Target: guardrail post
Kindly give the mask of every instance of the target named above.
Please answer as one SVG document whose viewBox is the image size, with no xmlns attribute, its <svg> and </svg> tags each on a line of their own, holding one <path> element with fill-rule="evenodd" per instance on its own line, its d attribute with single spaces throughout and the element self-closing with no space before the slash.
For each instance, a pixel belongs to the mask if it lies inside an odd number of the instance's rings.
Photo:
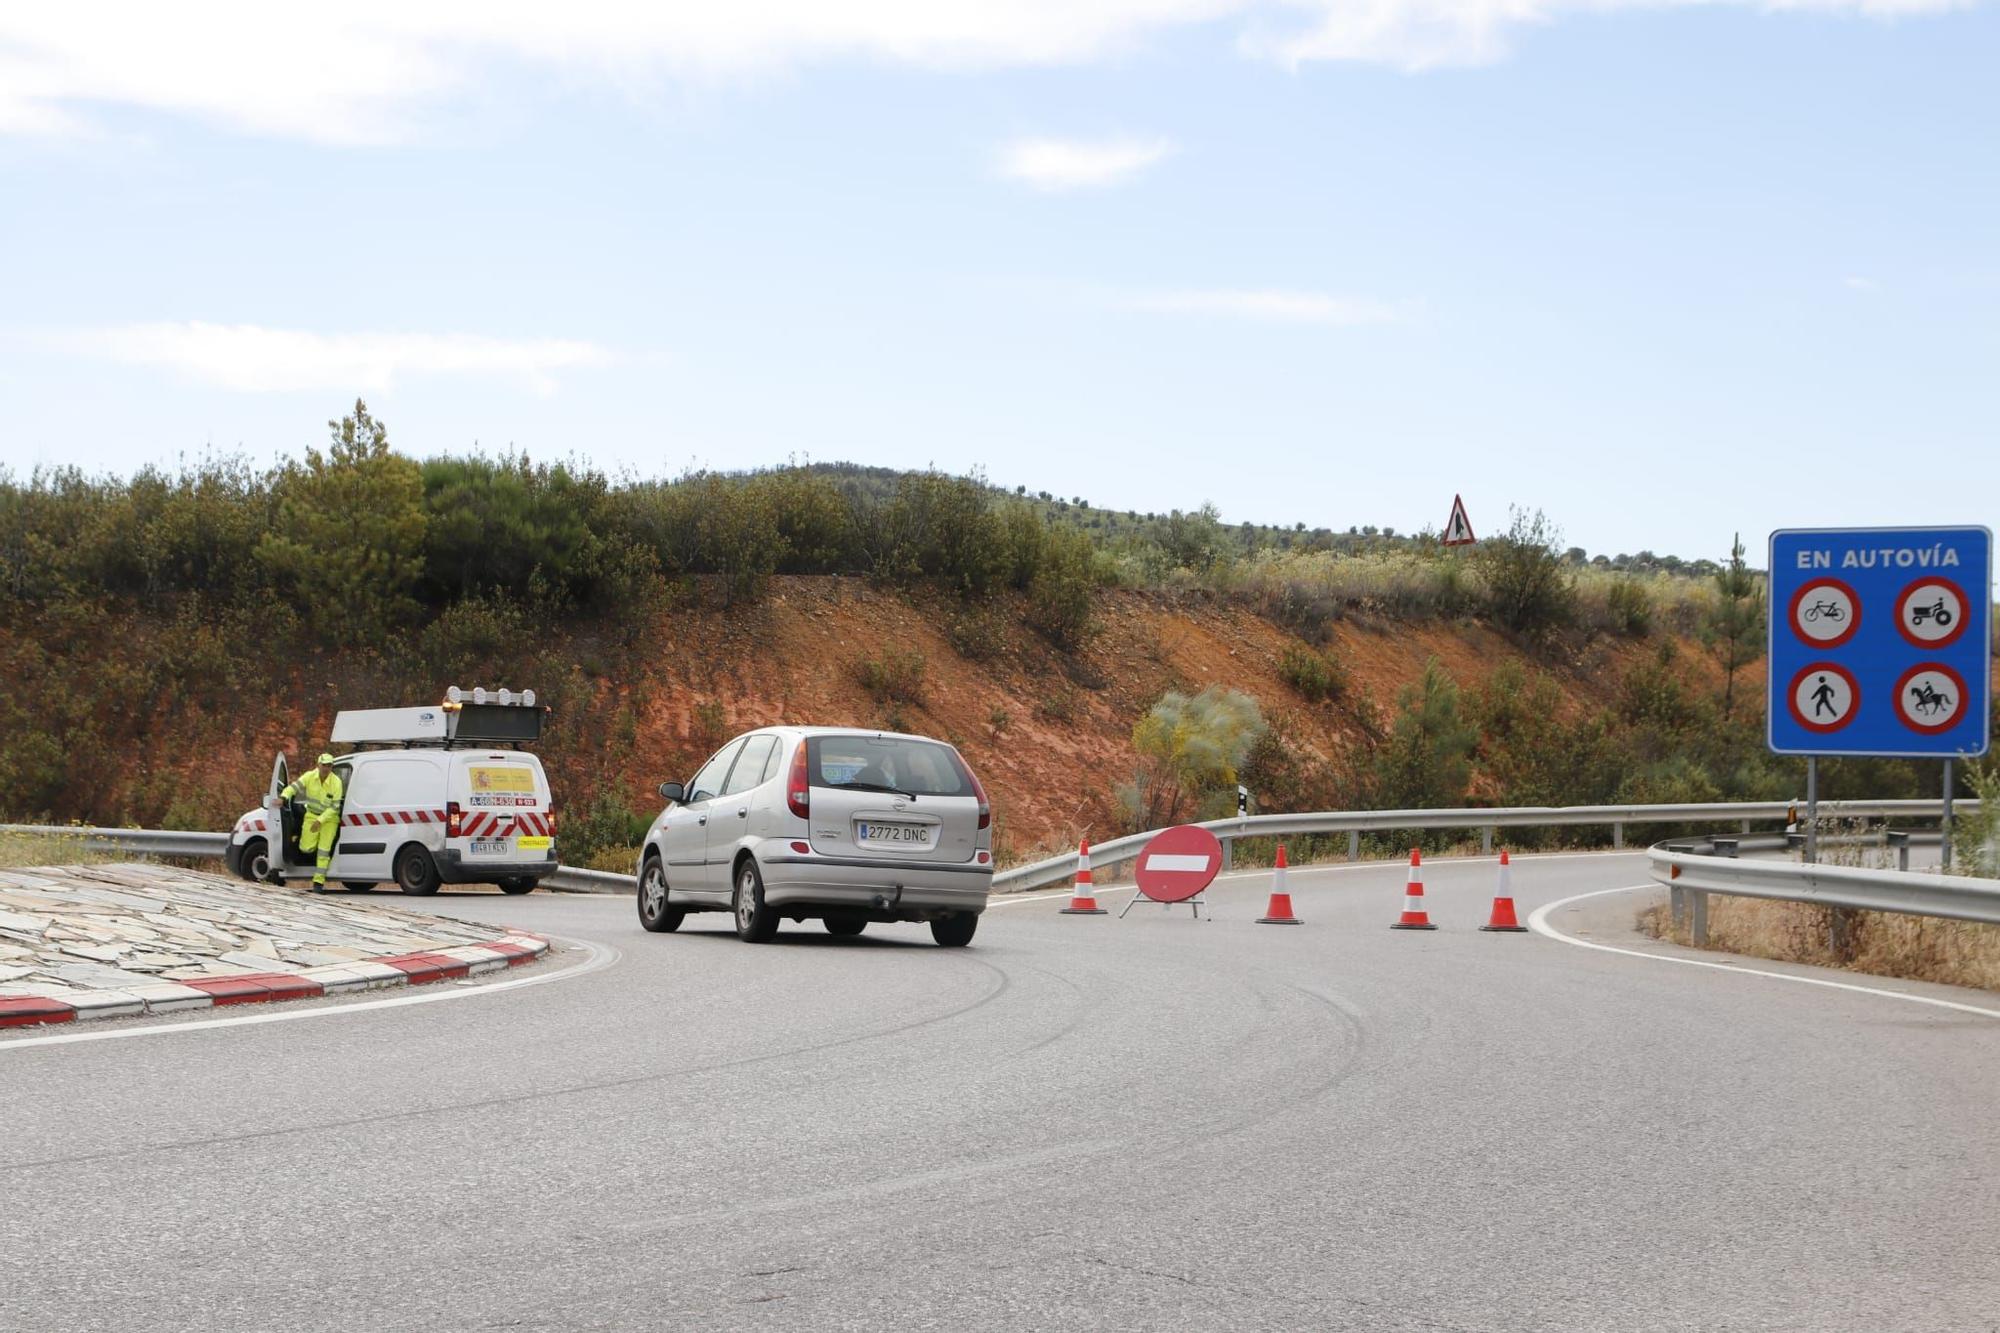
<svg viewBox="0 0 2000 1333">
<path fill-rule="evenodd" d="M 1909 860 L 1910 834 L 1906 831 L 1890 830 L 1885 832 L 1885 839 L 1888 845 L 1896 849 L 1898 871 L 1905 871 L 1909 870 Z"/>
<path fill-rule="evenodd" d="M 1622 850 L 1624 846 L 1624 826 L 1622 822 L 1614 822 L 1612 825 L 1614 849 Z"/>
<path fill-rule="evenodd" d="M 1708 893 L 1696 890 L 1691 892 L 1692 905 L 1690 932 L 1690 939 L 1693 946 L 1700 948 L 1707 946 L 1707 921 Z"/>
<path fill-rule="evenodd" d="M 1221 870 L 1227 872 L 1233 868 L 1233 838 L 1225 836 L 1219 839 L 1221 846 L 1222 855 Z"/>
<path fill-rule="evenodd" d="M 1361 834 L 1357 829 L 1349 832 L 1348 855 L 1349 862 L 1358 861 L 1360 852 L 1360 842 Z"/>
<path fill-rule="evenodd" d="M 1481 843 L 1482 855 L 1490 855 L 1493 849 L 1494 827 L 1489 826 L 1482 829 L 1482 836 Z"/>
<path fill-rule="evenodd" d="M 1717 854 L 1723 855 L 1731 859 L 1737 859 L 1739 850 L 1739 840 L 1735 838 L 1716 837 L 1711 839 L 1711 844 Z"/>
<path fill-rule="evenodd" d="M 1686 911 L 1685 891 L 1679 885 L 1672 885 L 1669 889 L 1670 929 L 1677 932 L 1684 922 Z"/>
<path fill-rule="evenodd" d="M 1741 833 L 1746 836 L 1752 834 L 1753 830 L 1753 821 L 1746 819 L 1741 822 Z"/>
</svg>

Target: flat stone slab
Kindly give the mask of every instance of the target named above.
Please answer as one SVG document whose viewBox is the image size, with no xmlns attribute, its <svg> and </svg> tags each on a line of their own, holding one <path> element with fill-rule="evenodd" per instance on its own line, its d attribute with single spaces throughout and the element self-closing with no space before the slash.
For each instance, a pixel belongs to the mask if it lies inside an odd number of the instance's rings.
<svg viewBox="0 0 2000 1333">
<path fill-rule="evenodd" d="M 457 922 L 362 899 L 312 894 L 302 888 L 255 885 L 230 877 L 157 865 L 116 863 L 0 871 L 0 944 L 6 951 L 0 971 L 0 996 L 65 998 L 117 994 L 121 1003 L 171 985 L 185 999 L 191 983 L 250 975 L 304 975 L 316 968 L 358 964 L 389 956 L 422 956 L 457 948 L 488 947 L 500 932 L 491 926 Z M 107 1000 L 77 1007 L 106 1008 L 115 1003 Z"/>
</svg>

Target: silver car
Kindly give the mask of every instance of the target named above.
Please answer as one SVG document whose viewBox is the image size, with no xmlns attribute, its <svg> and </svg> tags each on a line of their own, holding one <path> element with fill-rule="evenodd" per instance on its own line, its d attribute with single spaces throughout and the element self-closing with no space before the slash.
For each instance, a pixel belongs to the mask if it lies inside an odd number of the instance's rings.
<svg viewBox="0 0 2000 1333">
<path fill-rule="evenodd" d="M 768 942 L 782 919 L 820 919 L 832 935 L 858 935 L 870 922 L 927 921 L 938 944 L 958 948 L 970 942 L 986 905 L 993 872 L 990 803 L 978 779 L 954 746 L 921 736 L 834 728 L 771 727 L 747 733 L 725 744 L 687 783 L 665 782 L 658 791 L 668 804 L 647 832 L 638 870 L 638 912 L 645 930 L 675 931 L 689 912 L 731 911 L 741 940 Z"/>
</svg>

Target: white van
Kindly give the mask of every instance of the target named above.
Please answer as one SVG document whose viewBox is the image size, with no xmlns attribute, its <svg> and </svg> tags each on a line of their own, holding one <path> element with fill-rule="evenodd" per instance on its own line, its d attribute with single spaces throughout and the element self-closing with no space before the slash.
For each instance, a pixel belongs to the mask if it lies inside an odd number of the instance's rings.
<svg viewBox="0 0 2000 1333">
<path fill-rule="evenodd" d="M 406 894 L 431 895 L 444 883 L 494 883 L 507 893 L 526 893 L 557 868 L 556 814 L 548 781 L 538 756 L 522 749 L 502 748 L 539 738 L 542 714 L 525 691 L 526 704 L 448 701 L 429 708 L 348 711 L 336 715 L 332 742 L 382 746 L 336 755 L 334 766 L 346 789 L 328 878 L 358 890 L 392 879 Z M 287 760 L 278 755 L 264 803 L 238 819 L 225 857 L 231 870 L 246 878 L 273 883 L 312 878 L 315 858 L 297 850 L 303 800 L 284 801 L 278 794 L 291 781 Z"/>
</svg>

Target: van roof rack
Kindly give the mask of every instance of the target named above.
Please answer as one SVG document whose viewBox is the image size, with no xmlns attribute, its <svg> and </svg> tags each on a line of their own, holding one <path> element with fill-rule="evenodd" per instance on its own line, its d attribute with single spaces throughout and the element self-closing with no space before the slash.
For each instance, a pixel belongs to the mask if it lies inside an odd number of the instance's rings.
<svg viewBox="0 0 2000 1333">
<path fill-rule="evenodd" d="M 454 748 L 460 746 L 524 745 L 539 741 L 548 709 L 534 705 L 534 691 L 462 691 L 452 686 L 442 704 L 412 707 L 338 711 L 329 739 L 332 744 Z"/>
</svg>

